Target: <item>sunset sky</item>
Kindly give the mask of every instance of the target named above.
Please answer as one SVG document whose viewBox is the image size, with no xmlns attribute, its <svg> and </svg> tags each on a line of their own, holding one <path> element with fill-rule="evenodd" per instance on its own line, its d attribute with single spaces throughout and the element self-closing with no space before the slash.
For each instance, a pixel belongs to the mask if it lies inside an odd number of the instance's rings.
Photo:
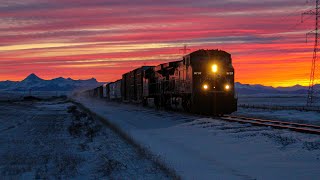
<svg viewBox="0 0 320 180">
<path fill-rule="evenodd" d="M 21 80 L 32 72 L 45 79 L 49 79 L 61 76 L 77 79 L 86 79 L 94 77 L 99 81 L 111 81 L 119 79 L 123 73 L 139 66 L 146 65 L 154 65 L 167 61 L 177 60 L 183 55 L 179 51 L 185 43 L 192 51 L 200 49 L 221 49 L 231 53 L 236 73 L 236 81 L 243 83 L 277 86 L 289 86 L 297 84 L 308 85 L 313 47 L 313 37 L 306 43 L 305 33 L 314 29 L 314 17 L 305 16 L 304 23 L 301 23 L 301 13 L 314 7 L 314 1 L 298 0 L 225 0 L 221 1 L 213 0 L 160 0 L 156 1 L 144 0 L 1 0 L 0 7 L 0 80 Z"/>
</svg>

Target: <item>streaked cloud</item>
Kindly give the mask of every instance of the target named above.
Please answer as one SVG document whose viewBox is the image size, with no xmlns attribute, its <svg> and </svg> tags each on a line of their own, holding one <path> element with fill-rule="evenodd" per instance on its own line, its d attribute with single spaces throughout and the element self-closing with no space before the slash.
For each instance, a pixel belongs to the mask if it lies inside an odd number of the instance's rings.
<svg viewBox="0 0 320 180">
<path fill-rule="evenodd" d="M 240 0 L 215 1 L 209 0 L 164 0 L 160 1 L 138 0 L 54 0 L 2 0 L 0 6 L 0 79 L 20 80 L 32 71 L 46 78 L 61 76 L 76 78 L 87 78 L 96 77 L 101 81 L 111 81 L 120 78 L 121 74 L 133 68 L 143 65 L 151 65 L 181 58 L 179 50 L 186 43 L 193 51 L 201 48 L 208 49 L 222 49 L 231 53 L 236 70 L 237 81 L 248 83 L 262 83 L 268 85 L 290 85 L 298 83 L 307 84 L 312 47 L 312 43 L 306 44 L 304 33 L 313 28 L 313 18 L 305 17 L 304 25 L 300 23 L 301 13 L 305 10 L 312 8 L 313 4 L 298 0 L 266 0 L 262 1 Z"/>
</svg>

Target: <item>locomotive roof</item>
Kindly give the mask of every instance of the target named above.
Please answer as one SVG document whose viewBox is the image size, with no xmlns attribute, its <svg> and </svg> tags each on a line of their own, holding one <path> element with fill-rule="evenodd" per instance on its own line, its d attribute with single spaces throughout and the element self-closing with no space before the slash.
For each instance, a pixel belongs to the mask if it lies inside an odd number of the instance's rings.
<svg viewBox="0 0 320 180">
<path fill-rule="evenodd" d="M 221 50 L 217 49 L 213 49 L 207 50 L 201 49 L 196 51 L 195 51 L 189 54 L 190 55 L 183 56 L 186 58 L 190 57 L 191 59 L 190 63 L 193 64 L 193 63 L 197 63 L 197 60 L 195 59 L 199 59 L 196 57 L 206 57 L 206 56 L 210 58 L 217 58 L 226 61 L 226 62 L 231 64 L 232 62 L 231 54 L 226 52 L 226 51 Z"/>
<path fill-rule="evenodd" d="M 206 55 L 209 53 L 211 55 L 227 56 L 231 56 L 231 54 L 226 52 L 226 51 L 221 50 L 217 49 L 211 49 L 203 50 L 205 49 L 201 49 L 196 51 L 195 51 L 189 54 L 191 56 Z"/>
</svg>

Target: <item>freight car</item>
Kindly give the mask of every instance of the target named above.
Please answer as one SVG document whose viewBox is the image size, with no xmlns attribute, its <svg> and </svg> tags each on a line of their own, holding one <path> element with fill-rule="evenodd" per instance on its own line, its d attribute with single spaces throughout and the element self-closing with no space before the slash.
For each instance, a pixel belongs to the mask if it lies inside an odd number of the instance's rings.
<svg viewBox="0 0 320 180">
<path fill-rule="evenodd" d="M 109 94 L 108 88 L 107 84 L 103 84 L 103 85 L 97 87 L 93 89 L 87 90 L 83 92 L 84 95 L 90 97 L 94 97 L 103 98 L 107 99 L 107 98 Z"/>
<path fill-rule="evenodd" d="M 182 109 L 189 112 L 219 115 L 232 113 L 237 110 L 237 98 L 235 98 L 234 79 L 234 70 L 232 63 L 231 55 L 225 51 L 219 50 L 199 50 L 184 56 L 181 60 L 172 62 L 164 63 L 157 66 L 143 66 L 122 75 L 122 79 L 117 81 L 119 86 L 114 87 L 113 91 L 117 91 L 119 95 L 123 102 L 132 102 L 139 103 L 150 106 L 160 107 L 174 109 Z M 111 97 L 112 90 L 110 88 L 109 96 Z M 99 97 L 99 88 L 98 95 L 94 95 Z"/>
<path fill-rule="evenodd" d="M 146 105 L 146 101 L 148 96 L 148 77 L 147 79 L 146 74 L 149 70 L 154 71 L 151 69 L 155 66 L 142 66 L 142 67 L 135 69 L 134 70 L 127 73 L 122 76 L 122 89 L 123 101 L 125 102 L 142 103 Z"/>
<path fill-rule="evenodd" d="M 121 90 L 121 80 L 117 80 L 117 81 L 109 83 L 108 85 L 109 89 L 109 99 L 111 100 L 118 101 L 122 99 Z"/>
<path fill-rule="evenodd" d="M 109 89 L 108 84 L 104 84 L 102 85 L 103 91 L 103 98 L 108 99 L 109 95 Z"/>
</svg>

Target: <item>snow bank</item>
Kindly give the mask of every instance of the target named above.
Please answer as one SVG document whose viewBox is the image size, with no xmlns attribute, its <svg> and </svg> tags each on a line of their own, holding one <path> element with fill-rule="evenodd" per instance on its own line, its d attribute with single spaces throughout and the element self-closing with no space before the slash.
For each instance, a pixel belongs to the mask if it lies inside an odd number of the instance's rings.
<svg viewBox="0 0 320 180">
<path fill-rule="evenodd" d="M 319 179 L 320 175 L 320 143 L 319 136 L 298 133 L 286 130 L 277 130 L 266 127 L 256 127 L 249 124 L 243 124 L 227 122 L 216 119 L 202 117 L 194 115 L 188 115 L 172 112 L 159 111 L 152 109 L 117 103 L 105 102 L 98 100 L 93 100 L 79 97 L 76 100 L 91 110 L 119 127 L 154 153 L 160 155 L 168 165 L 173 167 L 186 179 Z"/>
</svg>

